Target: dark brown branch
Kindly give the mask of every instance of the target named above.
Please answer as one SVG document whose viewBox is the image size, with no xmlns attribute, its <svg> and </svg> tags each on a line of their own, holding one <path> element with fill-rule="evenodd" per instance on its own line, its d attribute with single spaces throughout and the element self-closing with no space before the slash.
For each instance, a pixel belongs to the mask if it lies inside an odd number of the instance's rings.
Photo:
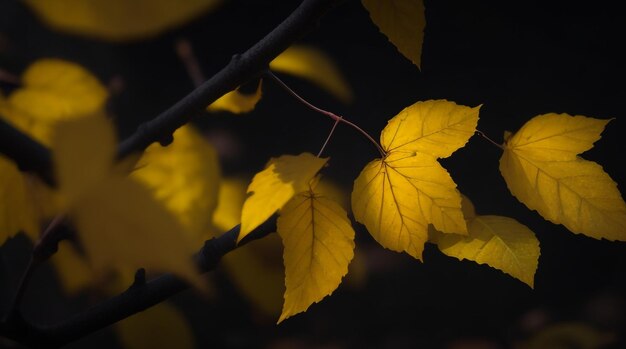
<svg viewBox="0 0 626 349">
<path fill-rule="evenodd" d="M 42 347 L 49 348 L 59 347 L 79 339 L 137 313 L 147 309 L 190 287 L 186 282 L 171 274 L 165 274 L 153 280 L 146 282 L 143 273 L 139 271 L 133 284 L 126 291 L 103 302 L 59 324 L 51 326 L 41 326 L 33 324 L 19 316 L 12 317 L 10 322 L 0 323 L 0 335 L 26 345 L 36 348 Z M 239 229 L 239 225 L 219 237 L 208 240 L 196 256 L 196 262 L 201 272 L 207 272 L 213 270 L 224 255 L 237 248 L 249 242 L 263 237 L 275 231 L 275 218 L 271 218 L 243 239 L 240 244 L 236 244 Z"/>
<path fill-rule="evenodd" d="M 132 153 L 142 151 L 152 143 L 157 141 L 166 144 L 171 141 L 173 132 L 196 116 L 202 113 L 207 106 L 226 93 L 245 83 L 252 78 L 263 72 L 274 58 L 314 27 L 321 16 L 336 4 L 339 0 L 304 0 L 298 8 L 278 26 L 260 41 L 241 55 L 235 55 L 228 65 L 181 100 L 155 118 L 141 125 L 133 135 L 122 142 L 118 149 L 118 158 L 122 158 Z"/>
<path fill-rule="evenodd" d="M 37 173 L 46 183 L 53 183 L 53 178 L 51 171 L 51 155 L 49 150 L 45 147 L 17 129 L 5 121 L 0 114 L 0 153 L 14 160 L 20 170 L 27 172 L 32 172 Z"/>
</svg>

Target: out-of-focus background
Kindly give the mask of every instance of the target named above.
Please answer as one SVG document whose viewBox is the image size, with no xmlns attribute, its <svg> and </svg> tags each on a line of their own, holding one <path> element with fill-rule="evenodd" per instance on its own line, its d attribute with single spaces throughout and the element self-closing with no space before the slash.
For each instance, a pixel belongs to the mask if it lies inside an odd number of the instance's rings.
<svg viewBox="0 0 626 349">
<path fill-rule="evenodd" d="M 423 263 L 382 248 L 357 224 L 358 263 L 352 270 L 356 275 L 329 297 L 302 314 L 275 325 L 277 317 L 260 310 L 233 281 L 226 270 L 218 269 L 211 277 L 216 289 L 209 298 L 188 291 L 170 300 L 188 321 L 197 347 L 260 348 L 621 348 L 626 347 L 626 243 L 601 241 L 568 232 L 565 228 L 549 223 L 511 196 L 497 168 L 501 150 L 477 136 L 465 147 L 443 162 L 463 193 L 471 198 L 479 214 L 509 215 L 532 229 L 542 244 L 534 289 L 490 267 L 446 257 L 430 244 L 426 249 Z M 623 157 L 625 146 L 626 57 L 623 52 L 626 24 L 617 2 L 576 2 L 426 1 L 426 27 L 421 71 L 396 51 L 374 25 L 359 1 L 346 1 L 320 20 L 319 26 L 297 43 L 319 47 L 333 59 L 353 89 L 354 100 L 347 105 L 313 84 L 288 75 L 279 75 L 295 90 L 316 105 L 346 117 L 377 138 L 387 121 L 403 108 L 419 100 L 446 99 L 468 106 L 481 105 L 479 129 L 499 143 L 505 130 L 514 131 L 533 116 L 553 112 L 612 118 L 601 140 L 583 157 L 599 162 L 624 191 L 626 172 Z M 55 57 L 77 62 L 92 71 L 113 92 L 109 104 L 122 136 L 130 135 L 141 121 L 154 117 L 193 89 L 193 83 L 175 48 L 182 39 L 190 44 L 204 74 L 208 77 L 227 64 L 232 55 L 243 52 L 270 31 L 298 5 L 299 1 L 229 1 L 159 35 L 128 42 L 112 42 L 52 30 L 22 1 L 0 0 L 0 69 L 17 74 L 38 58 Z M 273 156 L 318 151 L 333 122 L 301 105 L 271 81 L 263 81 L 263 97 L 253 112 L 243 115 L 214 113 L 195 120 L 206 136 L 220 149 L 223 175 L 249 178 Z M 72 298 L 64 294 L 53 269 L 47 265 L 36 274 L 26 298 L 25 313 L 43 323 L 62 319 L 101 298 L 89 293 Z M 332 159 L 324 175 L 348 192 L 364 165 L 378 155 L 374 147 L 353 130 L 341 125 L 324 153 Z M 4 309 L 30 249 L 26 238 L 17 236 L 0 248 L 0 309 Z M 119 335 L 111 327 L 68 346 L 72 348 L 123 348 Z M 280 249 L 264 256 L 271 263 L 281 263 Z M 0 83 L 5 94 L 14 87 Z"/>
</svg>

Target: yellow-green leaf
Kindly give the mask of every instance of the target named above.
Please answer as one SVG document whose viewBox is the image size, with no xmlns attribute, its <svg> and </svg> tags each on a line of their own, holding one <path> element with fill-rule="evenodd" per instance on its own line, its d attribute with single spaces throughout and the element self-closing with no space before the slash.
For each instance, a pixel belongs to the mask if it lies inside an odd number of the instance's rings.
<svg viewBox="0 0 626 349">
<path fill-rule="evenodd" d="M 312 189 L 297 195 L 289 201 L 281 211 L 277 224 L 277 230 L 283 241 L 284 249 L 283 257 L 285 266 L 285 281 L 286 289 L 283 310 L 278 322 L 296 314 L 307 310 L 310 305 L 319 301 L 334 291 L 348 271 L 348 266 L 354 255 L 354 232 L 348 219 L 347 214 L 340 205 L 316 193 Z"/>
<path fill-rule="evenodd" d="M 37 238 L 39 234 L 39 216 L 34 199 L 33 191 L 35 190 L 33 183 L 35 179 L 21 173 L 13 162 L 1 155 L 0 156 L 0 245 L 4 244 L 5 240 L 21 231 L 24 232 L 33 239 Z"/>
<path fill-rule="evenodd" d="M 400 113 L 390 120 L 381 133 L 380 141 L 384 150 L 388 152 L 418 152 L 431 155 L 437 158 L 446 158 L 459 148 L 463 147 L 474 133 L 477 125 L 480 106 L 472 108 L 444 100 L 430 100 L 418 102 L 404 109 Z"/>
<path fill-rule="evenodd" d="M 237 241 L 239 241 L 285 205 L 292 197 L 308 188 L 309 182 L 326 163 L 328 158 L 318 158 L 308 152 L 296 156 L 286 155 L 271 159 L 265 169 L 255 175 L 247 191 L 250 195 L 245 202 L 242 210 L 240 234 Z"/>
<path fill-rule="evenodd" d="M 108 270 L 112 268 L 124 271 L 146 268 L 150 270 L 172 272 L 202 288 L 203 282 L 191 260 L 194 248 L 183 231 L 183 227 L 178 221 L 166 208 L 156 201 L 148 189 L 137 182 L 112 169 L 115 147 L 115 140 L 113 126 L 108 120 L 98 115 L 59 123 L 53 135 L 53 156 L 59 189 L 66 200 L 67 209 L 77 228 L 79 238 L 92 265 L 98 270 Z"/>
<path fill-rule="evenodd" d="M 606 124 L 607 120 L 595 120 L 581 116 L 574 117 L 563 114 L 548 114 L 539 116 L 531 120 L 517 133 L 507 139 L 503 155 L 500 161 L 500 170 L 512 194 L 529 208 L 538 212 L 542 217 L 556 224 L 562 224 L 571 231 L 599 239 L 626 241 L 626 204 L 622 198 L 616 184 L 599 164 L 579 158 L 577 153 L 591 148 Z"/>
<path fill-rule="evenodd" d="M 7 99 L 7 105 L 1 112 L 16 126 L 31 136 L 47 145 L 50 145 L 50 135 L 54 124 L 62 120 L 81 117 L 92 114 L 104 108 L 108 93 L 104 86 L 90 73 L 85 69 L 77 64 L 57 59 L 41 59 L 29 66 L 22 76 L 22 87 L 13 92 Z"/>
<path fill-rule="evenodd" d="M 362 0 L 362 3 L 368 11 L 373 22 L 388 38 L 404 56 L 420 68 L 424 31 L 426 23 L 424 5 L 422 0 Z"/>
<path fill-rule="evenodd" d="M 464 236 L 453 234 L 444 234 L 436 232 L 437 236 L 435 240 L 438 247 L 444 254 L 461 260 L 466 259 L 498 269 L 518 279 L 532 287 L 534 283 L 534 276 L 538 266 L 538 260 L 540 252 L 539 242 L 531 230 L 512 218 L 486 215 L 487 216 L 478 216 L 468 221 L 468 228 L 469 236 Z"/>
<path fill-rule="evenodd" d="M 437 158 L 450 156 L 454 151 L 463 146 L 474 133 L 478 118 L 478 107 L 472 108 L 461 106 L 449 101 L 436 100 L 434 101 L 418 102 L 402 111 L 390 121 L 381 134 L 381 146 L 388 154 L 382 159 L 374 160 L 367 165 L 355 181 L 352 196 L 352 208 L 356 220 L 364 224 L 370 233 L 381 245 L 394 251 L 405 252 L 416 258 L 421 259 L 424 244 L 428 237 L 428 225 L 432 224 L 439 230 L 446 233 L 468 234 L 461 207 L 461 196 L 448 172 L 438 163 Z"/>
<path fill-rule="evenodd" d="M 219 161 L 215 149 L 189 124 L 178 129 L 174 134 L 174 142 L 165 148 L 155 143 L 147 148 L 131 176 L 149 187 L 153 192 L 155 197 L 163 203 L 179 220 L 186 227 L 185 232 L 192 233 L 188 238 L 200 245 L 206 238 L 206 232 L 212 228 L 212 215 L 217 203 L 220 174 Z"/>
<path fill-rule="evenodd" d="M 287 49 L 273 60 L 270 64 L 270 68 L 275 71 L 286 73 L 302 78 L 306 79 L 316 84 L 344 102 L 349 102 L 353 99 L 353 94 L 349 85 L 330 57 L 322 51 L 313 47 L 301 45 L 294 45 Z"/>
<path fill-rule="evenodd" d="M 165 302 L 156 305 L 119 322 L 115 324 L 115 330 L 124 348 L 129 349 L 177 348 L 184 349 L 192 349 L 196 347 L 193 333 L 190 325 L 187 320 L 177 308 L 169 303 Z"/>
<path fill-rule="evenodd" d="M 227 111 L 236 114 L 246 113 L 252 111 L 262 96 L 262 80 L 260 80 L 256 91 L 252 94 L 246 94 L 242 93 L 237 89 L 227 93 L 208 106 L 207 110 L 211 112 L 222 111 Z"/>
<path fill-rule="evenodd" d="M 220 4 L 222 0 L 179 0 L 175 2 L 168 0 L 56 0 L 52 1 L 42 0 L 26 0 L 26 2 L 46 24 L 58 30 L 80 35 L 115 41 L 127 41 L 145 38 L 159 34 L 164 31 L 183 24 Z"/>
</svg>

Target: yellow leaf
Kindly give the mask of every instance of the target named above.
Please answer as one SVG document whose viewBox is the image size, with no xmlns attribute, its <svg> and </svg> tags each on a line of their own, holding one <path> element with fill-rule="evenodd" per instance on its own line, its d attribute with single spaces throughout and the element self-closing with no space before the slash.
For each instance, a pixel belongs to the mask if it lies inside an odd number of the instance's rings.
<svg viewBox="0 0 626 349">
<path fill-rule="evenodd" d="M 25 233 L 34 240 L 39 236 L 39 215 L 36 207 L 36 203 L 33 199 L 33 183 L 34 179 L 21 173 L 13 162 L 1 155 L 0 157 L 0 245 L 4 244 L 5 240 L 21 231 Z"/>
<path fill-rule="evenodd" d="M 479 107 L 472 108 L 458 105 L 456 103 L 444 100 L 432 100 L 418 102 L 404 109 L 400 113 L 390 120 L 381 133 L 381 145 L 386 152 L 418 152 L 431 155 L 437 158 L 446 158 L 459 148 L 463 147 L 474 133 L 478 122 Z"/>
<path fill-rule="evenodd" d="M 220 175 L 219 161 L 215 149 L 189 124 L 178 129 L 174 134 L 174 142 L 165 148 L 155 143 L 148 147 L 137 165 L 137 170 L 133 171 L 131 176 L 151 189 L 155 197 L 163 203 L 179 220 L 186 227 L 185 231 L 191 234 L 188 238 L 198 244 L 205 240 L 207 230 L 212 229 L 212 214 L 216 207 Z"/>
<path fill-rule="evenodd" d="M 353 97 L 352 91 L 338 68 L 336 67 L 331 58 L 322 51 L 312 47 L 301 45 L 294 45 L 287 49 L 273 60 L 270 64 L 270 69 L 280 72 L 291 74 L 295 76 L 309 80 L 314 83 L 323 88 L 344 102 L 350 102 Z"/>
<path fill-rule="evenodd" d="M 292 197 L 308 188 L 308 183 L 327 162 L 327 158 L 318 158 L 309 153 L 303 153 L 297 156 L 285 155 L 271 159 L 265 169 L 255 175 L 247 191 L 250 195 L 245 202 L 242 210 L 240 234 L 237 241 L 239 241 L 285 205 Z"/>
<path fill-rule="evenodd" d="M 236 114 L 246 113 L 252 111 L 262 96 L 262 81 L 261 79 L 254 94 L 246 94 L 242 93 L 237 89 L 227 93 L 208 106 L 207 109 L 209 112 L 226 111 Z"/>
<path fill-rule="evenodd" d="M 532 231 L 512 218 L 486 215 L 488 216 L 478 216 L 468 220 L 468 228 L 469 236 L 464 236 L 453 234 L 444 234 L 437 232 L 436 244 L 444 254 L 461 260 L 466 259 L 498 269 L 518 279 L 532 287 L 534 283 L 534 276 L 538 266 L 538 260 L 540 252 L 539 243 Z"/>
<path fill-rule="evenodd" d="M 562 224 L 571 231 L 599 239 L 626 241 L 626 205 L 615 183 L 599 164 L 579 158 L 577 154 L 592 147 L 595 140 L 599 139 L 607 120 L 596 120 L 580 116 L 573 117 L 565 114 L 547 114 L 533 118 L 518 132 L 510 137 L 505 143 L 505 149 L 500 162 L 500 170 L 512 194 L 529 208 L 536 211 L 547 220 L 557 224 Z"/>
<path fill-rule="evenodd" d="M 186 349 L 192 349 L 196 347 L 194 336 L 189 323 L 180 311 L 174 306 L 169 303 L 164 302 L 145 310 L 115 324 L 115 330 L 124 348 L 129 349 L 175 348 Z"/>
<path fill-rule="evenodd" d="M 135 270 L 143 267 L 152 270 L 172 272 L 202 288 L 204 283 L 193 265 L 191 258 L 194 248 L 186 238 L 181 224 L 167 210 L 154 199 L 149 190 L 137 182 L 112 169 L 115 147 L 115 138 L 112 124 L 103 117 L 94 116 L 60 123 L 53 135 L 53 156 L 59 189 L 65 199 L 70 215 L 77 227 L 79 238 L 91 263 L 96 270 L 108 270 L 112 268 L 122 271 Z"/>
<path fill-rule="evenodd" d="M 57 0 L 53 1 L 41 0 L 27 0 L 25 1 L 46 24 L 58 30 L 80 35 L 115 41 L 127 41 L 145 38 L 157 35 L 167 30 L 181 25 L 199 15 L 214 8 L 221 3 L 221 0 L 181 0 L 174 2 L 167 0 Z"/>
<path fill-rule="evenodd" d="M 41 59 L 29 66 L 22 76 L 22 87 L 13 92 L 8 98 L 6 107 L 2 109 L 2 114 L 17 127 L 48 146 L 53 126 L 58 121 L 90 115 L 100 110 L 104 107 L 108 94 L 107 90 L 95 77 L 82 67 L 73 63 L 56 59 Z"/>
<path fill-rule="evenodd" d="M 283 257 L 285 266 L 285 281 L 286 289 L 283 310 L 278 322 L 296 314 L 305 311 L 312 304 L 317 302 L 334 291 L 348 271 L 348 266 L 354 255 L 354 232 L 348 219 L 347 214 L 338 204 L 316 193 L 312 189 L 297 195 L 290 200 L 281 211 L 277 224 L 277 231 L 283 241 L 284 249 Z"/>
<path fill-rule="evenodd" d="M 474 108 L 459 106 L 452 102 L 438 100 L 417 103 L 407 108 L 391 119 L 381 134 L 381 144 L 387 155 L 382 159 L 374 160 L 367 165 L 355 181 L 352 196 L 352 207 L 356 220 L 364 224 L 370 233 L 381 245 L 394 251 L 405 252 L 416 258 L 421 259 L 424 244 L 428 237 L 428 225 L 432 224 L 439 230 L 446 233 L 467 234 L 467 229 L 461 208 L 462 199 L 453 180 L 444 168 L 438 163 L 437 158 L 449 156 L 457 149 L 463 146 L 473 134 L 478 120 L 478 107 Z"/>
<path fill-rule="evenodd" d="M 369 13 L 372 20 L 380 30 L 396 47 L 403 55 L 420 68 L 424 31 L 426 23 L 424 5 L 422 0 L 362 0 L 362 3 Z"/>
</svg>

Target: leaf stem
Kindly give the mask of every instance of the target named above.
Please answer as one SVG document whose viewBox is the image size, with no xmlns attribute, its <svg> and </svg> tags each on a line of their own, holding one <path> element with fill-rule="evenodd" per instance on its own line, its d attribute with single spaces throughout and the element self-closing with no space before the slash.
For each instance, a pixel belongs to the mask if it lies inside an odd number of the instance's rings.
<svg viewBox="0 0 626 349">
<path fill-rule="evenodd" d="M 380 154 L 384 157 L 386 153 L 377 141 L 361 128 L 357 125 L 349 121 L 344 118 L 329 111 L 320 108 L 310 103 L 298 94 L 272 72 L 268 69 L 265 73 L 266 76 L 275 82 L 297 100 L 314 111 L 329 117 L 335 121 L 335 123 L 320 153 L 321 153 L 332 135 L 337 124 L 337 123 L 342 122 L 350 126 L 359 132 L 375 145 Z"/>
<path fill-rule="evenodd" d="M 336 128 L 340 121 L 341 117 L 340 118 L 340 119 L 335 120 L 335 121 L 326 139 L 318 153 L 317 156 L 319 158 L 323 152 L 325 148 L 329 142 Z"/>
<path fill-rule="evenodd" d="M 496 146 L 502 150 L 504 150 L 504 147 L 500 144 L 494 141 L 486 135 L 486 134 L 479 130 L 477 130 L 474 132 L 488 141 L 492 144 Z"/>
</svg>

